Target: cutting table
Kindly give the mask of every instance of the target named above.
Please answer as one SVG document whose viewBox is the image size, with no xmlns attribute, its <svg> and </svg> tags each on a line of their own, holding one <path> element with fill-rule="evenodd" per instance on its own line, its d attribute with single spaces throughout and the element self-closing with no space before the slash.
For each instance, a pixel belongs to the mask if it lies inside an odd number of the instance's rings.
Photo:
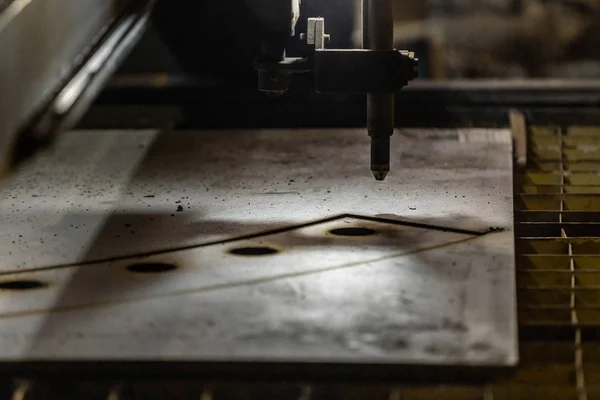
<svg viewBox="0 0 600 400">
<path fill-rule="evenodd" d="M 208 370 L 235 377 L 261 372 L 265 377 L 351 374 L 359 368 L 364 376 L 384 376 L 395 371 L 414 376 L 417 371 L 463 368 L 475 372 L 513 367 L 518 360 L 517 353 L 510 130 L 458 130 L 398 131 L 404 145 L 393 153 L 399 171 L 387 185 L 374 181 L 360 163 L 369 140 L 358 130 L 282 130 L 179 132 L 135 131 L 72 131 L 64 136 L 55 151 L 44 155 L 19 173 L 3 193 L 0 243 L 3 297 L 0 306 L 3 339 L 0 360 L 4 368 L 47 373 L 85 369 L 126 373 L 133 362 L 137 372 L 177 371 L 188 374 Z"/>
</svg>

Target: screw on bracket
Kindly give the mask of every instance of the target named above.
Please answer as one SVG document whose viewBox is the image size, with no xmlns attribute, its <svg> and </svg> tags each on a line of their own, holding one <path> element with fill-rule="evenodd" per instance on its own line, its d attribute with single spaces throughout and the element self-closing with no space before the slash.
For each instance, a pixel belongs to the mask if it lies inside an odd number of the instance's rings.
<svg viewBox="0 0 600 400">
<path fill-rule="evenodd" d="M 306 39 L 307 44 L 314 45 L 316 50 L 323 50 L 330 40 L 330 35 L 325 33 L 325 23 L 324 18 L 308 18 L 307 30 L 307 34 L 301 34 L 300 37 L 301 41 Z"/>
</svg>

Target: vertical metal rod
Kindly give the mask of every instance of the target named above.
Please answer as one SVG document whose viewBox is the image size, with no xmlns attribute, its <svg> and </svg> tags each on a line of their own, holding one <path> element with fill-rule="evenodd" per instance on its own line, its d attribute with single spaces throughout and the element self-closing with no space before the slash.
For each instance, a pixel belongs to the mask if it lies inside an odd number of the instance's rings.
<svg viewBox="0 0 600 400">
<path fill-rule="evenodd" d="M 360 4 L 359 3 L 360 11 L 360 43 L 361 49 L 366 49 L 366 37 L 367 35 L 365 27 L 366 23 L 366 15 L 365 0 L 359 0 Z"/>
<path fill-rule="evenodd" d="M 367 127 L 371 142 L 371 170 L 376 180 L 384 180 L 390 169 L 390 139 L 394 129 L 394 94 L 368 93 L 367 98 Z M 363 0 L 363 43 L 365 48 L 375 50 L 389 50 L 394 48 L 394 0 Z"/>
</svg>

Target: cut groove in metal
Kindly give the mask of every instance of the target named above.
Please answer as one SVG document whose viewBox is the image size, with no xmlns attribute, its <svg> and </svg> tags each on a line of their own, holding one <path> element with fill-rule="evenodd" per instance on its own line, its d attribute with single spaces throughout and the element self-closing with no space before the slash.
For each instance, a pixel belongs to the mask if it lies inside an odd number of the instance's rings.
<svg viewBox="0 0 600 400">
<path fill-rule="evenodd" d="M 100 263 L 121 261 L 133 258 L 153 256 L 168 254 L 174 252 L 187 250 L 221 244 L 231 243 L 243 240 L 248 240 L 271 235 L 282 233 L 344 219 L 345 218 L 351 218 L 360 220 L 384 223 L 402 226 L 429 229 L 444 232 L 456 233 L 477 236 L 483 235 L 492 232 L 481 232 L 465 229 L 437 226 L 423 223 L 390 219 L 377 217 L 370 217 L 351 214 L 344 214 L 302 224 L 279 228 L 252 234 L 215 241 L 154 251 L 134 254 L 130 254 L 117 257 L 103 258 L 74 263 L 54 265 L 36 268 L 22 269 L 18 273 L 38 272 L 78 266 L 79 267 L 92 265 Z M 0 276 L 13 274 L 8 270 L 7 272 L 0 272 Z"/>
<path fill-rule="evenodd" d="M 246 268 L 245 275 L 251 274 L 245 278 L 243 273 L 236 274 L 235 281 L 218 280 L 211 284 L 207 281 L 200 286 L 195 286 L 192 279 L 185 280 L 192 285 L 184 289 L 178 285 L 176 290 L 166 292 L 144 293 L 139 296 L 132 296 L 130 292 L 119 294 L 117 298 L 110 298 L 106 300 L 90 299 L 86 296 L 80 304 L 59 305 L 54 304 L 51 308 L 35 308 L 30 304 L 26 305 L 26 309 L 17 310 L 18 305 L 0 304 L 0 308 L 11 308 L 11 310 L 0 310 L 0 319 L 17 318 L 36 315 L 49 312 L 55 314 L 86 309 L 87 310 L 108 306 L 130 304 L 151 300 L 165 299 L 193 294 L 210 293 L 236 288 L 241 288 L 294 278 L 308 277 L 319 274 L 358 268 L 365 265 L 366 260 L 359 260 L 351 262 L 346 261 L 342 264 L 306 269 L 302 264 L 298 264 L 298 268 L 294 271 L 291 265 L 282 272 L 271 276 L 265 276 L 262 272 L 258 274 L 252 274 L 253 268 Z M 401 257 L 422 254 L 432 251 L 440 250 L 467 243 L 474 240 L 482 240 L 478 237 L 455 237 L 446 241 L 422 248 L 418 247 L 404 251 L 395 251 L 377 258 L 367 258 L 370 264 L 384 262 Z M 59 287 L 62 279 L 57 275 L 63 273 L 68 284 L 72 284 L 71 272 L 56 271 L 55 278 Z M 81 271 L 88 274 L 94 274 L 93 269 L 89 268 Z M 96 267 L 103 271 L 103 266 Z"/>
<path fill-rule="evenodd" d="M 272 255 L 280 252 L 276 249 L 271 247 L 239 247 L 241 248 L 236 248 L 229 250 L 229 253 L 233 255 L 244 256 L 257 256 Z"/>
<path fill-rule="evenodd" d="M 137 263 L 135 264 L 129 265 L 126 269 L 131 272 L 145 274 L 149 274 L 162 273 L 175 270 L 177 267 L 176 265 L 167 263 Z"/>
<path fill-rule="evenodd" d="M 340 228 L 334 229 L 328 232 L 337 236 L 346 236 L 353 237 L 368 236 L 376 234 L 376 231 L 373 229 L 361 227 L 348 227 L 344 228 Z"/>
</svg>

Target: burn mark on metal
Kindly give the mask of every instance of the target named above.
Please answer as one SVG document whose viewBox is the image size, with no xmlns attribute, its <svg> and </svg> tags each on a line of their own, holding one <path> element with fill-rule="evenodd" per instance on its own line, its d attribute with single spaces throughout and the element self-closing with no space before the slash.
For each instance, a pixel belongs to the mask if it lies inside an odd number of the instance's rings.
<svg viewBox="0 0 600 400">
<path fill-rule="evenodd" d="M 255 247 L 245 247 L 235 248 L 228 251 L 230 254 L 240 256 L 259 256 L 270 255 L 278 253 L 280 251 L 272 247 L 264 246 L 257 246 Z"/>
<path fill-rule="evenodd" d="M 368 236 L 373 235 L 377 233 L 374 229 L 362 227 L 348 227 L 346 228 L 339 228 L 329 231 L 329 233 L 338 236 L 349 236 L 353 237 L 360 236 Z"/>
<path fill-rule="evenodd" d="M 41 281 L 35 280 L 16 280 L 10 281 L 0 282 L 0 290 L 21 291 L 39 289 L 44 288 L 48 286 L 48 284 Z"/>
<path fill-rule="evenodd" d="M 149 274 L 162 273 L 172 271 L 177 269 L 176 265 L 168 263 L 163 263 L 155 262 L 153 263 L 138 263 L 130 265 L 125 269 L 131 272 L 143 274 Z"/>
</svg>

